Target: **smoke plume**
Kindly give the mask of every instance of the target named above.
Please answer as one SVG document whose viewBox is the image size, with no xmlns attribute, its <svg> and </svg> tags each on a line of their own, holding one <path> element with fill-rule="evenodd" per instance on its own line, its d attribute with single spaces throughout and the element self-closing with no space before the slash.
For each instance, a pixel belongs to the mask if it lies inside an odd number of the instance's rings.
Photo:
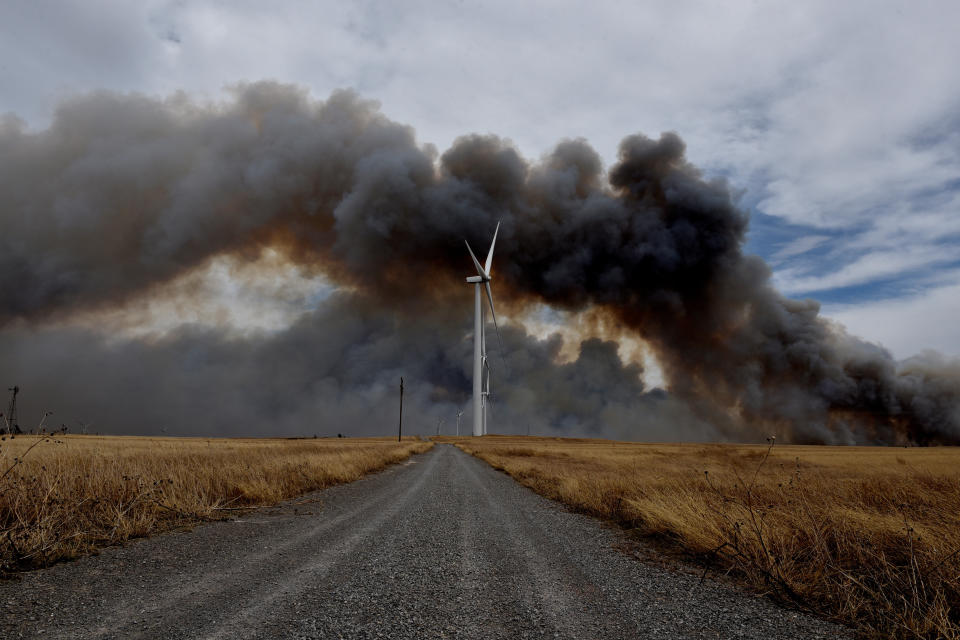
<svg viewBox="0 0 960 640">
<path fill-rule="evenodd" d="M 929 354 L 898 364 L 879 346 L 858 340 L 820 317 L 817 302 L 788 300 L 773 290 L 767 265 L 742 251 L 748 221 L 721 180 L 707 180 L 684 159 L 684 143 L 674 133 L 624 138 L 616 164 L 606 173 L 597 153 L 583 140 L 565 140 L 537 163 L 527 162 L 505 141 L 492 136 L 465 135 L 443 154 L 417 143 L 413 129 L 386 119 L 375 104 L 343 91 L 320 103 L 296 87 L 260 82 L 237 87 L 229 102 L 202 105 L 181 94 L 165 100 L 98 92 L 63 103 L 48 130 L 30 133 L 12 116 L 0 123 L 0 374 L 23 389 L 24 406 L 54 408 L 63 419 L 94 420 L 104 432 L 199 434 L 386 434 L 395 427 L 397 381 L 406 378 L 411 429 L 428 434 L 441 416 L 447 430 L 469 398 L 472 355 L 472 292 L 463 280 L 472 270 L 462 239 L 483 252 L 498 221 L 502 221 L 493 270 L 499 312 L 519 320 L 542 308 L 596 318 L 597 335 L 583 336 L 574 359 L 561 358 L 562 338 L 533 335 L 516 320 L 503 328 L 505 368 L 494 352 L 493 419 L 498 431 L 596 435 L 636 439 L 754 439 L 771 431 L 795 442 L 960 443 L 960 365 Z M 117 335 L 74 323 L 165 292 L 165 288 L 222 256 L 252 264 L 269 249 L 303 274 L 324 279 L 332 288 L 283 329 L 250 333 L 186 324 L 159 336 Z M 616 342 L 624 337 L 640 339 L 653 350 L 664 371 L 668 390 L 644 388 L 641 366 L 620 359 Z"/>
</svg>

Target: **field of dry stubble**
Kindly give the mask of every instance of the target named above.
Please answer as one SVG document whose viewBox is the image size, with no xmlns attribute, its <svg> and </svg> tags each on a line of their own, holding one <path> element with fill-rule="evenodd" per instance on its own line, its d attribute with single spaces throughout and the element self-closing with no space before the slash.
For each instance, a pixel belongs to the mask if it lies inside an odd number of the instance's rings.
<svg viewBox="0 0 960 640">
<path fill-rule="evenodd" d="M 865 636 L 907 638 L 960 638 L 960 448 L 909 448 L 619 443 L 609 441 L 489 436 L 477 439 L 446 438 L 543 495 L 562 502 L 579 511 L 612 520 L 641 537 L 715 572 L 726 572 L 775 598 L 853 626 Z"/>
<path fill-rule="evenodd" d="M 24 435 L 0 440 L 0 574 L 47 565 L 129 539 L 228 516 L 240 508 L 272 504 L 336 484 L 348 482 L 433 447 L 430 443 L 407 438 L 400 444 L 394 439 L 221 439 L 76 436 L 41 437 Z"/>
</svg>

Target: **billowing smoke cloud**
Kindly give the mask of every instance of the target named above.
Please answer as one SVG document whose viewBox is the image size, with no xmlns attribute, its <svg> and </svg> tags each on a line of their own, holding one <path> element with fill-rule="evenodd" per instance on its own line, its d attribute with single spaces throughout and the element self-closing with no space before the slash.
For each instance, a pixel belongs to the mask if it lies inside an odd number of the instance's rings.
<svg viewBox="0 0 960 640">
<path fill-rule="evenodd" d="M 494 379 L 494 418 L 507 431 L 590 433 L 642 439 L 754 439 L 770 430 L 800 442 L 960 442 L 960 366 L 929 356 L 898 365 L 880 348 L 851 337 L 819 317 L 816 302 L 787 300 L 772 289 L 766 264 L 741 252 L 747 221 L 722 181 L 708 181 L 684 159 L 684 143 L 674 134 L 627 137 L 607 175 L 597 154 L 583 141 L 565 141 L 537 164 L 527 163 L 508 143 L 491 136 L 464 136 L 442 155 L 417 145 L 413 130 L 387 120 L 374 105 L 346 92 L 317 103 L 295 87 L 263 83 L 238 88 L 228 104 L 200 105 L 180 95 L 165 101 L 110 94 L 86 95 L 62 106 L 49 130 L 31 134 L 9 117 L 0 130 L 0 374 L 61 411 L 98 419 L 105 430 L 193 433 L 389 433 L 395 425 L 396 379 L 407 378 L 411 419 L 427 432 L 440 414 L 448 417 L 469 398 L 471 357 L 469 269 L 461 239 L 485 249 L 496 221 L 502 221 L 494 268 L 495 288 L 502 310 L 518 318 L 538 304 L 569 312 L 589 311 L 602 319 L 604 339 L 584 339 L 577 360 L 560 361 L 560 338 L 538 339 L 513 323 L 504 332 L 509 379 Z M 161 338 L 119 340 L 67 325 L 73 316 L 111 309 L 202 266 L 214 255 L 254 258 L 268 246 L 305 271 L 324 275 L 338 290 L 285 331 L 244 337 L 210 328 L 184 327 Z M 638 336 L 655 350 L 670 392 L 644 390 L 639 366 L 621 362 L 613 339 Z"/>
<path fill-rule="evenodd" d="M 405 433 L 433 434 L 439 417 L 445 420 L 444 433 L 454 432 L 456 412 L 470 399 L 473 346 L 464 329 L 470 326 L 469 308 L 422 315 L 385 312 L 380 301 L 340 292 L 285 331 L 266 337 L 233 338 L 216 329 L 187 326 L 156 341 L 109 341 L 97 333 L 80 329 L 29 330 L 21 328 L 0 332 L 0 352 L 17 365 L 20 384 L 24 390 L 44 389 L 48 405 L 34 403 L 31 418 L 46 409 L 68 407 L 72 415 L 93 423 L 90 429 L 138 433 L 237 435 L 382 435 L 396 432 L 399 376 L 405 377 Z M 524 383 L 508 389 L 494 377 L 492 419 L 519 432 L 643 436 L 656 439 L 711 437 L 716 433 L 662 392 L 644 393 L 637 366 L 621 364 L 615 344 L 594 339 L 585 341 L 579 359 L 558 366 L 559 337 L 538 342 L 515 327 L 504 331 L 512 377 Z M 469 433 L 469 410 L 461 425 L 462 433 Z M 667 423 L 659 421 L 665 414 L 676 418 Z"/>
</svg>

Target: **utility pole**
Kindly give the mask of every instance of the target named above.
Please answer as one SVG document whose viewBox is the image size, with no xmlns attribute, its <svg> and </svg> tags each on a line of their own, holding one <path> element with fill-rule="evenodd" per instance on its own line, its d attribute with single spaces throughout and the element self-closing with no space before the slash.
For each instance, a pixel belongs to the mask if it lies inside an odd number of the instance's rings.
<svg viewBox="0 0 960 640">
<path fill-rule="evenodd" d="M 400 415 L 398 429 L 398 442 L 400 442 L 402 438 L 402 413 L 403 395 L 404 387 L 403 378 L 401 375 L 400 382 Z"/>
<path fill-rule="evenodd" d="M 7 432 L 10 434 L 18 433 L 20 431 L 17 418 L 16 403 L 17 395 L 19 391 L 19 387 L 15 385 L 15 386 L 7 389 L 12 392 L 12 395 L 6 417 L 7 427 Z"/>
</svg>

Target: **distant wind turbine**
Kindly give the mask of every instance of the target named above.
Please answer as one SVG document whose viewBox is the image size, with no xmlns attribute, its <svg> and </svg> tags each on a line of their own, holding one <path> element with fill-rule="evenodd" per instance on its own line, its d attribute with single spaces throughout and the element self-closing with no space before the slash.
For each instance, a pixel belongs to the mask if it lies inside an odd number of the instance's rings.
<svg viewBox="0 0 960 640">
<path fill-rule="evenodd" d="M 492 259 L 499 226 L 498 222 L 485 263 L 481 265 L 470 247 L 469 243 L 465 242 L 478 274 L 477 276 L 466 277 L 466 281 L 475 285 L 475 332 L 473 394 L 473 436 L 484 435 L 487 431 L 486 413 L 487 397 L 489 393 L 489 366 L 487 362 L 483 316 L 483 307 L 481 286 L 485 289 L 500 345 L 501 357 L 504 353 L 496 318 L 490 283 Z"/>
</svg>

